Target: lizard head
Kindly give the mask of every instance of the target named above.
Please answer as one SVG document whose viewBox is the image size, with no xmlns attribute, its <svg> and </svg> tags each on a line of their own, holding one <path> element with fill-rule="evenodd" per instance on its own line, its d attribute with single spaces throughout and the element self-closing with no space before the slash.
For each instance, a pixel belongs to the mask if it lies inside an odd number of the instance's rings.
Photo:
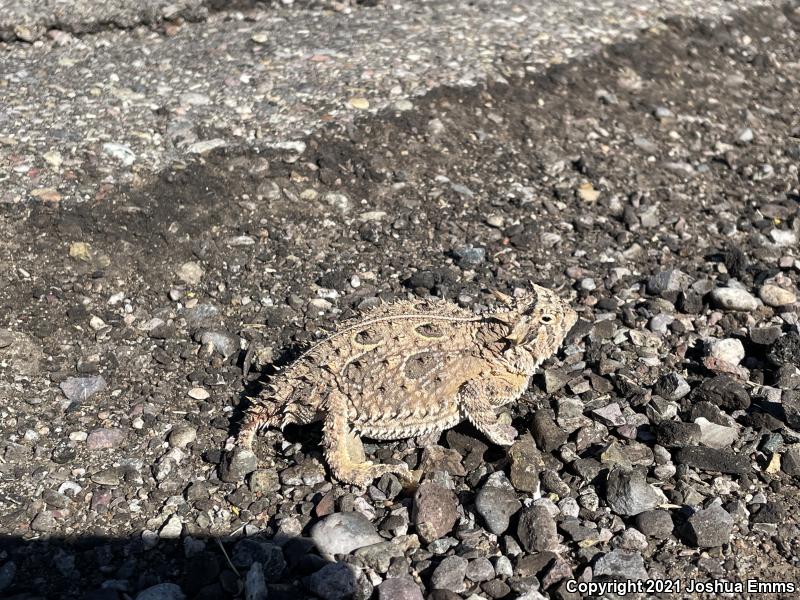
<svg viewBox="0 0 800 600">
<path fill-rule="evenodd" d="M 537 365 L 557 351 L 567 334 L 577 321 L 577 314 L 568 304 L 549 289 L 533 284 L 531 290 L 515 299 L 495 291 L 496 296 L 509 308 L 508 312 L 498 314 L 499 318 L 508 324 L 511 329 L 505 338 L 508 345 L 505 355 L 513 360 L 518 356 L 521 361 L 526 354 Z"/>
</svg>

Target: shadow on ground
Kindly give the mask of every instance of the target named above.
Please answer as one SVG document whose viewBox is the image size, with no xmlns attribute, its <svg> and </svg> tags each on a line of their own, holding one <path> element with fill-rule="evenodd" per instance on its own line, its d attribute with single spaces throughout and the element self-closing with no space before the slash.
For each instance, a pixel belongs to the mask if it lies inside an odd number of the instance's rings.
<svg viewBox="0 0 800 600">
<path fill-rule="evenodd" d="M 314 590 L 358 597 L 363 585 L 357 573 L 342 563 L 330 563 L 316 554 L 313 542 L 308 538 L 290 538 L 278 536 L 270 540 L 256 536 L 236 540 L 198 537 L 146 540 L 142 538 L 118 539 L 96 536 L 54 537 L 30 541 L 3 535 L 0 539 L 0 594 L 7 600 L 33 600 L 71 597 L 86 600 L 123 600 L 131 597 L 146 600 L 176 600 L 187 598 L 207 600 L 244 597 L 289 600 L 317 597 L 309 590 Z"/>
</svg>

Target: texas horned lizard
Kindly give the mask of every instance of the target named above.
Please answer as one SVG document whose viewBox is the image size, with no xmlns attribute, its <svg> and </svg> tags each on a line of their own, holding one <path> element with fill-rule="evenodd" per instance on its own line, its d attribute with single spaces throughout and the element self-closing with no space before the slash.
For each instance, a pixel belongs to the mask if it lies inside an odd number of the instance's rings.
<svg viewBox="0 0 800 600">
<path fill-rule="evenodd" d="M 511 445 L 517 433 L 511 426 L 500 423 L 494 410 L 521 397 L 538 365 L 556 351 L 578 317 L 574 311 L 550 290 L 534 285 L 533 290 L 515 299 L 495 291 L 504 306 L 489 314 L 477 315 L 446 301 L 420 304 L 404 301 L 380 306 L 360 319 L 345 323 L 336 333 L 312 347 L 280 374 L 250 408 L 241 427 L 236 447 L 250 450 L 257 432 L 268 427 L 284 427 L 290 423 L 306 424 L 322 419 L 324 455 L 336 479 L 363 487 L 386 472 L 409 475 L 407 465 L 377 464 L 366 461 L 359 434 L 382 441 L 436 435 L 466 419 L 497 445 Z"/>
</svg>

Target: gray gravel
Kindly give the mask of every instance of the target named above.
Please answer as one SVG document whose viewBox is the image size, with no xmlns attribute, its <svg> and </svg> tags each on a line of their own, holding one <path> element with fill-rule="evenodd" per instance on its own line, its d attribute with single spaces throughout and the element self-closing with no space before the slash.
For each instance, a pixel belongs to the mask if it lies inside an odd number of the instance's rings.
<svg viewBox="0 0 800 600">
<path fill-rule="evenodd" d="M 125 29 L 144 24 L 152 24 L 183 19 L 202 20 L 208 15 L 207 0 L 38 0 L 34 2 L 27 0 L 4 0 L 0 5 L 0 40 L 32 42 L 42 37 L 50 28 L 77 33 L 88 33 L 117 28 Z"/>
<path fill-rule="evenodd" d="M 114 183 L 139 183 L 146 174 L 221 146 L 242 145 L 253 147 L 298 144 L 310 131 L 329 123 L 345 128 L 360 115 L 389 108 L 400 113 L 414 108 L 415 98 L 440 85 L 472 86 L 483 80 L 501 80 L 520 71 L 535 71 L 596 51 L 602 44 L 633 37 L 640 29 L 662 27 L 662 18 L 679 15 L 717 19 L 737 9 L 776 3 L 762 0 L 673 0 L 661 3 L 656 0 L 552 3 L 533 0 L 514 2 L 439 0 L 379 3 L 377 7 L 315 11 L 286 7 L 209 14 L 198 0 L 132 2 L 79 0 L 36 4 L 18 0 L 0 6 L 0 29 L 11 42 L 0 42 L 0 99 L 5 108 L 0 115 L 0 203 L 16 203 L 33 198 L 47 202 L 72 204 L 106 199 Z M 171 25 L 157 30 L 136 23 L 159 23 L 169 17 Z M 70 33 L 102 28 L 98 34 L 76 36 Z"/>
</svg>

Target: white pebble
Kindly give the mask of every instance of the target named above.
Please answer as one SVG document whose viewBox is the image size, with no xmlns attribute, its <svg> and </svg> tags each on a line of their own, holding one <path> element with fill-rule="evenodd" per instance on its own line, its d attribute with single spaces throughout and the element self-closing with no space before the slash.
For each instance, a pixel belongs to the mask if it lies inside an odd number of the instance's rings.
<svg viewBox="0 0 800 600">
<path fill-rule="evenodd" d="M 196 387 L 189 390 L 188 395 L 190 397 L 197 400 L 204 400 L 210 398 L 210 393 L 202 387 Z"/>
</svg>

